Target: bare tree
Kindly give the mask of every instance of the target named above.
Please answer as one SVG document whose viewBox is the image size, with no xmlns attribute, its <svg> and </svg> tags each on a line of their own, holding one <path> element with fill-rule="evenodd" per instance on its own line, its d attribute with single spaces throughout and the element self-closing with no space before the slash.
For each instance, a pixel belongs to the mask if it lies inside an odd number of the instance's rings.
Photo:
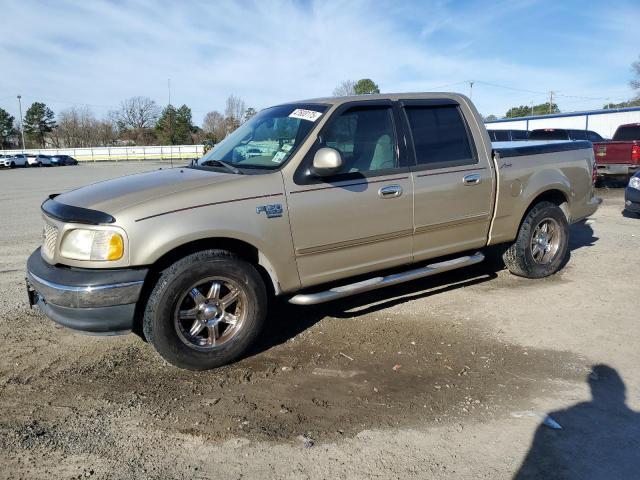
<svg viewBox="0 0 640 480">
<path fill-rule="evenodd" d="M 235 95 L 231 95 L 226 99 L 225 114 L 225 119 L 227 130 L 227 134 L 239 127 L 242 122 L 244 113 L 246 109 L 245 101 Z"/>
<path fill-rule="evenodd" d="M 73 107 L 59 113 L 58 118 L 58 124 L 51 134 L 52 141 L 58 147 L 79 147 L 108 146 L 117 143 L 117 133 L 114 124 L 108 119 L 100 120 L 96 119 L 93 113 L 88 107 L 83 108 Z"/>
<path fill-rule="evenodd" d="M 339 97 L 340 96 L 346 96 L 355 95 L 355 88 L 356 82 L 349 80 L 345 80 L 336 87 L 333 92 L 333 96 Z"/>
<path fill-rule="evenodd" d="M 155 101 L 147 97 L 136 96 L 125 100 L 121 102 L 120 109 L 111 113 L 114 119 L 116 124 L 120 130 L 130 130 L 149 129 L 154 127 L 160 115 L 160 109 Z"/>
<path fill-rule="evenodd" d="M 220 112 L 216 111 L 211 111 L 205 115 L 202 128 L 205 133 L 209 136 L 216 142 L 220 141 L 225 137 L 226 133 L 226 129 L 225 118 Z"/>
</svg>

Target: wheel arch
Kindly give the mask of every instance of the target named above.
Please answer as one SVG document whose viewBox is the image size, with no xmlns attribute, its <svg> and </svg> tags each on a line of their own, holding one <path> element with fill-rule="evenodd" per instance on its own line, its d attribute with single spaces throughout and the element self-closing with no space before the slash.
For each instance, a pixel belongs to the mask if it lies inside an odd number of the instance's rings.
<svg viewBox="0 0 640 480">
<path fill-rule="evenodd" d="M 538 193 L 528 205 L 521 217 L 520 226 L 528 214 L 537 204 L 546 201 L 554 204 L 560 208 L 570 224 L 570 218 L 569 197 L 566 192 L 559 188 L 551 188 Z"/>
<path fill-rule="evenodd" d="M 226 237 L 208 237 L 185 242 L 161 254 L 151 266 L 151 272 L 159 273 L 176 261 L 188 255 L 199 251 L 211 249 L 218 249 L 227 251 L 232 253 L 254 265 L 262 277 L 269 294 L 274 295 L 278 295 L 281 291 L 280 285 L 276 271 L 272 264 L 264 253 L 255 246 L 246 241 L 234 238 Z"/>
</svg>

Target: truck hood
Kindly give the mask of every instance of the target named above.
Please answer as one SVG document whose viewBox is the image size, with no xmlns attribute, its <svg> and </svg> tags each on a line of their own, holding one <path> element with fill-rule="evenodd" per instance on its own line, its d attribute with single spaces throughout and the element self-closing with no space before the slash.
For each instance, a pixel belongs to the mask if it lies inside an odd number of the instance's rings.
<svg viewBox="0 0 640 480">
<path fill-rule="evenodd" d="M 227 183 L 240 180 L 243 176 L 188 168 L 173 168 L 130 175 L 89 185 L 57 196 L 56 201 L 68 205 L 101 211 L 106 213 L 113 214 L 138 204 L 151 201 L 160 197 L 165 197 L 186 190 L 194 190 L 209 185 Z"/>
</svg>

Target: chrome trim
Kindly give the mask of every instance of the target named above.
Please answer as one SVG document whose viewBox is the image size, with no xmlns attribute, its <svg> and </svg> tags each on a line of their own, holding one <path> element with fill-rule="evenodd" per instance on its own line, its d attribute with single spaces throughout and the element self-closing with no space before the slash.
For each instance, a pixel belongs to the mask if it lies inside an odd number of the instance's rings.
<svg viewBox="0 0 640 480">
<path fill-rule="evenodd" d="M 384 199 L 389 198 L 396 198 L 402 195 L 403 191 L 400 185 L 389 185 L 379 188 L 378 193 L 379 197 Z"/>
<path fill-rule="evenodd" d="M 466 185 L 476 185 L 481 183 L 481 175 L 476 173 L 477 174 L 472 174 L 466 175 L 463 179 L 463 183 Z"/>
<path fill-rule="evenodd" d="M 112 284 L 92 286 L 72 286 L 59 284 L 41 278 L 27 270 L 27 278 L 30 284 L 46 302 L 58 306 L 76 308 L 92 308 L 137 303 L 144 280 Z"/>
<path fill-rule="evenodd" d="M 312 305 L 322 303 L 357 294 L 433 275 L 451 270 L 476 264 L 482 262 L 486 256 L 480 252 L 475 253 L 477 254 L 457 258 L 450 260 L 432 264 L 419 268 L 400 273 L 377 277 L 347 285 L 336 287 L 325 291 L 314 293 L 296 295 L 289 300 L 289 303 L 300 305 Z"/>
</svg>

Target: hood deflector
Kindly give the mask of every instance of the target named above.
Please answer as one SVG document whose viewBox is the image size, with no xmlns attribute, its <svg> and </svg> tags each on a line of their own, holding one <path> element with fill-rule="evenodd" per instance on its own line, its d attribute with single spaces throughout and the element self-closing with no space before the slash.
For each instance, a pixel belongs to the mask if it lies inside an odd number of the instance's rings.
<svg viewBox="0 0 640 480">
<path fill-rule="evenodd" d="M 41 206 L 42 211 L 48 216 L 64 222 L 96 225 L 114 223 L 116 218 L 104 212 L 65 204 L 59 202 L 53 199 L 59 194 L 52 194 Z"/>
</svg>

